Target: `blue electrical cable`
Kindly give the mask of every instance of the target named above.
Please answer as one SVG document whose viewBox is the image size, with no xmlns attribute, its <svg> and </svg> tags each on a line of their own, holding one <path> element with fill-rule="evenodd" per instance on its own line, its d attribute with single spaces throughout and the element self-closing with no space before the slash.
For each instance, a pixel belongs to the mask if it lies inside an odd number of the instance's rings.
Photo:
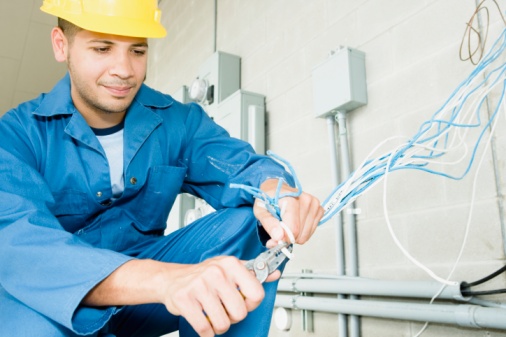
<svg viewBox="0 0 506 337">
<path fill-rule="evenodd" d="M 488 52 L 475 67 L 467 78 L 461 82 L 440 108 L 432 115 L 431 119 L 421 124 L 417 133 L 398 149 L 387 153 L 375 159 L 366 160 L 363 164 L 344 181 L 339 184 L 325 200 L 322 204 L 324 211 L 324 215 L 319 224 L 323 224 L 339 212 L 363 193 L 382 179 L 386 173 L 406 169 L 422 171 L 455 180 L 461 180 L 468 174 L 472 166 L 480 144 L 498 113 L 506 92 L 506 62 L 487 72 L 482 80 L 473 85 L 477 76 L 483 73 L 503 52 L 506 48 L 506 28 Z M 477 129 L 483 127 L 478 135 L 469 160 L 466 167 L 460 175 L 454 175 L 430 168 L 431 161 L 441 158 L 449 151 L 450 139 L 450 134 L 453 129 Z M 297 191 L 281 194 L 282 179 L 280 179 L 274 196 L 269 196 L 258 188 L 239 184 L 230 184 L 231 187 L 242 189 L 254 197 L 263 201 L 266 207 L 273 216 L 280 219 L 279 199 L 286 197 L 298 197 L 302 192 L 302 187 L 292 166 L 287 161 L 268 150 L 267 154 L 286 165 L 294 178 Z M 483 125 L 480 112 L 491 90 L 502 82 L 503 87 L 498 102 L 492 114 L 488 117 L 488 121 Z M 477 100 L 473 121 L 460 121 L 459 117 L 473 95 L 483 95 Z M 490 88 L 483 94 L 479 93 L 483 87 Z M 417 153 L 421 149 L 426 153 Z M 444 114 L 450 114 L 445 118 Z"/>
<path fill-rule="evenodd" d="M 294 179 L 296 191 L 292 192 L 281 193 L 281 189 L 283 184 L 283 179 L 278 179 L 278 183 L 276 191 L 274 196 L 272 197 L 266 194 L 265 192 L 258 188 L 242 184 L 237 184 L 233 183 L 229 185 L 232 188 L 239 188 L 245 191 L 250 194 L 255 198 L 262 200 L 265 206 L 270 213 L 279 220 L 281 220 L 281 211 L 279 205 L 279 200 L 284 197 L 298 197 L 302 192 L 302 187 L 293 167 L 289 162 L 269 150 L 266 154 L 272 157 L 276 160 L 286 165 L 286 166 Z"/>
</svg>

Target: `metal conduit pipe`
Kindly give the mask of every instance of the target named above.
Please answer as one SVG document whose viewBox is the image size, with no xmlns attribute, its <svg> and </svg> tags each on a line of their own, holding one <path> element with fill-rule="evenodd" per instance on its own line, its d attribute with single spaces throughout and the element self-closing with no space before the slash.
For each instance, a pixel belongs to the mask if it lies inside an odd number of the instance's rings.
<svg viewBox="0 0 506 337">
<path fill-rule="evenodd" d="M 351 203 L 345 210 L 346 218 L 346 245 L 347 249 L 346 254 L 346 275 L 351 276 L 358 276 L 358 253 L 356 227 L 356 220 L 354 212 L 355 204 Z M 348 138 L 346 120 L 346 111 L 338 111 L 335 117 L 338 123 L 341 154 L 341 165 L 343 177 L 349 177 L 351 173 L 351 160 L 349 150 Z M 360 337 L 360 323 L 358 317 L 350 316 L 349 321 L 349 328 L 351 337 Z M 349 299 L 357 299 L 353 294 Z"/>
<path fill-rule="evenodd" d="M 354 211 L 354 203 L 352 203 L 345 209 L 346 221 L 346 243 L 348 247 L 346 257 L 346 274 L 350 276 L 358 276 L 358 255 L 356 231 L 356 221 Z M 351 173 L 351 160 L 349 152 L 348 135 L 346 121 L 346 112 L 338 111 L 336 117 L 335 117 L 338 123 L 341 155 L 341 170 L 343 177 L 348 177 Z"/>
<path fill-rule="evenodd" d="M 441 283 L 426 281 L 390 281 L 348 277 L 332 279 L 288 278 L 283 277 L 279 282 L 278 287 L 278 291 L 302 293 L 300 292 L 305 292 L 331 294 L 348 294 L 374 296 L 389 297 L 422 298 L 431 298 L 442 289 Z M 460 284 L 455 286 L 445 286 L 438 298 L 463 301 L 468 301 L 470 298 L 463 297 L 460 288 Z"/>
<path fill-rule="evenodd" d="M 389 319 L 393 319 L 448 324 L 471 328 L 477 328 L 506 329 L 506 310 L 498 308 L 490 308 L 464 304 L 458 305 L 426 304 L 400 302 L 373 301 L 365 300 L 353 300 L 307 297 L 284 295 L 277 295 L 275 304 L 276 306 L 294 309 L 301 309 L 331 313 L 355 315 Z"/>
<path fill-rule="evenodd" d="M 338 159 L 336 141 L 336 132 L 335 127 L 336 123 L 335 118 L 333 115 L 326 117 L 329 138 L 330 142 L 331 171 L 333 187 L 337 187 L 339 183 L 339 176 Z M 336 269 L 337 275 L 344 276 L 345 272 L 344 238 L 343 231 L 342 215 L 338 214 L 334 218 L 336 230 Z M 338 314 L 338 336 L 344 337 L 348 337 L 348 327 L 346 315 Z M 338 294 L 337 299 L 344 299 L 343 294 Z"/>
<path fill-rule="evenodd" d="M 468 303 L 482 306 L 487 307 L 492 307 L 506 309 L 506 303 L 499 302 L 487 300 L 479 299 L 481 298 L 471 297 L 468 301 Z"/>
<path fill-rule="evenodd" d="M 218 8 L 217 10 L 218 5 L 218 1 L 216 0 L 214 2 L 214 8 L 213 27 L 213 52 L 216 52 L 217 50 L 217 29 L 218 21 L 217 23 L 218 17 Z"/>
</svg>

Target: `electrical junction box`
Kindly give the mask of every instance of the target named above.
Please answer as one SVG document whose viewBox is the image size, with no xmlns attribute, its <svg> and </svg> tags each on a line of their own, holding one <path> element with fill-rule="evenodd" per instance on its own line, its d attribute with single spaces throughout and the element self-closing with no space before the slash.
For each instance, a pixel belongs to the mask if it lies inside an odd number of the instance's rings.
<svg viewBox="0 0 506 337">
<path fill-rule="evenodd" d="M 339 111 L 351 111 L 367 103 L 367 93 L 365 63 L 365 54 L 359 50 L 343 47 L 333 53 L 326 61 L 314 68 L 312 73 L 313 85 L 313 94 L 314 110 L 316 117 L 322 118 L 335 114 Z"/>
<path fill-rule="evenodd" d="M 220 103 L 229 96 L 240 88 L 240 57 L 238 56 L 219 51 L 212 55 L 200 66 L 197 78 L 191 85 L 188 90 L 190 99 L 203 105 L 207 112 L 211 115 L 214 110 L 216 105 Z"/>
<path fill-rule="evenodd" d="M 214 121 L 228 131 L 231 136 L 237 138 L 244 140 L 250 143 L 256 152 L 261 154 L 265 153 L 265 96 L 258 94 L 242 90 L 238 90 L 218 105 L 214 115 Z"/>
</svg>

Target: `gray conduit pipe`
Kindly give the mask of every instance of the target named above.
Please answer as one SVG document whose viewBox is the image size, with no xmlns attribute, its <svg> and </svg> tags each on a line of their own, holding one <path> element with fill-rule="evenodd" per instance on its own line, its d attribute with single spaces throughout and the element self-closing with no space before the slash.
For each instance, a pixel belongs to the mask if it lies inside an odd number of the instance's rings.
<svg viewBox="0 0 506 337">
<path fill-rule="evenodd" d="M 307 292 L 325 294 L 348 294 L 387 297 L 422 298 L 431 298 L 442 289 L 441 283 L 426 281 L 391 281 L 347 277 L 332 279 L 294 278 L 287 278 L 283 277 L 279 282 L 278 287 L 278 291 L 285 292 L 294 292 L 298 293 Z M 463 301 L 468 301 L 469 299 L 462 296 L 460 289 L 460 284 L 455 286 L 445 286 L 438 298 L 445 299 Z"/>
<path fill-rule="evenodd" d="M 358 276 L 358 253 L 356 227 L 356 220 L 354 212 L 355 204 L 351 203 L 345 210 L 346 220 L 346 245 L 347 249 L 346 254 L 346 275 L 351 276 Z M 350 176 L 351 172 L 351 160 L 349 150 L 348 138 L 346 120 L 346 111 L 337 111 L 336 118 L 338 123 L 341 154 L 341 172 L 344 178 Z M 360 337 L 360 324 L 359 317 L 355 316 L 350 316 L 349 321 L 349 329 L 351 337 Z M 356 299 L 358 298 L 352 295 L 349 299 Z"/>
<path fill-rule="evenodd" d="M 218 1 L 216 0 L 214 0 L 214 8 L 213 27 L 213 52 L 216 52 L 217 50 L 217 38 L 218 12 L 218 8 L 217 10 L 218 5 Z"/>
<path fill-rule="evenodd" d="M 336 134 L 335 125 L 336 123 L 334 115 L 326 117 L 330 147 L 331 168 L 332 182 L 333 186 L 337 187 L 339 183 L 339 176 L 338 159 L 336 141 Z M 334 217 L 336 232 L 336 270 L 338 276 L 345 276 L 345 266 L 344 243 L 342 216 L 343 215 L 339 214 Z M 343 337 L 348 337 L 348 327 L 346 315 L 338 314 L 338 336 Z M 344 295 L 338 293 L 337 298 L 340 299 L 344 299 Z"/>
<path fill-rule="evenodd" d="M 354 210 L 355 205 L 352 202 L 344 211 L 346 218 L 345 224 L 347 229 L 346 236 L 346 244 L 348 248 L 346 252 L 346 274 L 349 276 L 358 276 L 358 261 L 356 229 L 356 224 Z M 341 172 L 343 177 L 349 177 L 351 173 L 351 160 L 349 152 L 349 146 L 346 119 L 346 112 L 338 111 L 336 117 L 338 124 L 341 155 Z"/>
<path fill-rule="evenodd" d="M 471 297 L 468 301 L 468 303 L 483 306 L 488 307 L 492 307 L 506 309 L 506 303 L 504 303 L 493 301 L 480 299 L 475 297 Z"/>
<path fill-rule="evenodd" d="M 488 328 L 506 330 L 506 310 L 497 308 L 489 308 L 465 304 L 459 305 L 427 304 L 362 300 L 349 300 L 281 295 L 277 295 L 275 304 L 276 306 L 294 309 L 302 309 L 322 312 L 355 315 L 391 319 L 448 324 L 471 328 Z"/>
</svg>

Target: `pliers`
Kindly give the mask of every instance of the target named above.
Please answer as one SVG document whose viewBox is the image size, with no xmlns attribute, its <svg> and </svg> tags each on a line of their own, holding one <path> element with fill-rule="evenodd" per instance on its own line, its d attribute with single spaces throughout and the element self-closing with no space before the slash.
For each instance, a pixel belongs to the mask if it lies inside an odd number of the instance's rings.
<svg viewBox="0 0 506 337">
<path fill-rule="evenodd" d="M 291 253 L 293 249 L 293 245 L 288 243 L 283 242 L 272 248 L 266 251 L 261 253 L 254 259 L 247 261 L 245 265 L 247 269 L 252 270 L 255 274 L 257 279 L 262 283 L 266 280 L 268 276 L 272 273 L 289 257 L 284 253 L 285 249 L 290 253 Z"/>
</svg>

